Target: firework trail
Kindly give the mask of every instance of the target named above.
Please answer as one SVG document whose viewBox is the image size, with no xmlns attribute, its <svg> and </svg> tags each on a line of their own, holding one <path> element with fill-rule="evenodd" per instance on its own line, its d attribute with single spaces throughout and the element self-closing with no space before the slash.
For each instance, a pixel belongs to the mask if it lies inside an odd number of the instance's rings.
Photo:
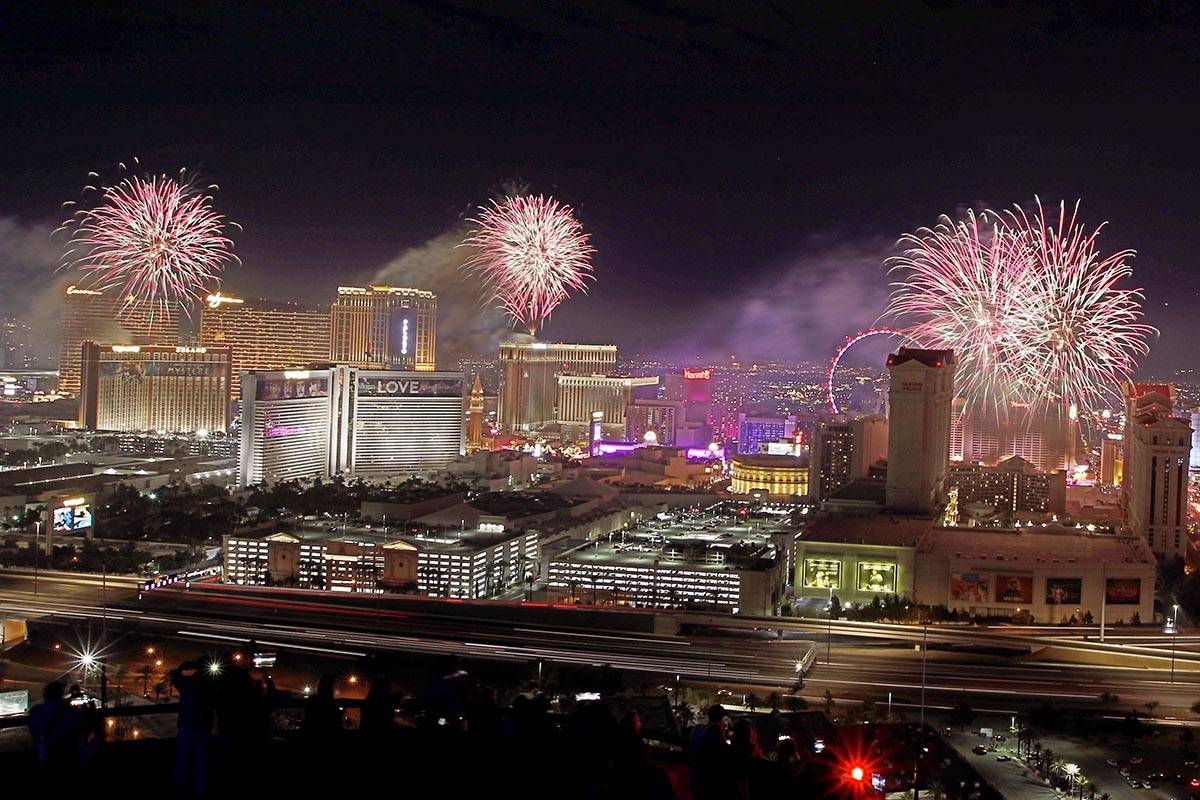
<svg viewBox="0 0 1200 800">
<path fill-rule="evenodd" d="M 211 197 L 182 179 L 186 172 L 181 169 L 181 180 L 162 175 L 128 177 L 113 186 L 84 188 L 98 194 L 93 206 L 78 210 L 59 230 L 69 231 L 70 239 L 61 263 L 64 269 L 81 271 L 88 288 L 121 293 L 130 305 L 145 305 L 164 310 L 179 304 L 187 312 L 190 302 L 214 290 L 226 265 L 237 260 L 225 231 L 227 221 L 211 209 Z"/>
<path fill-rule="evenodd" d="M 1080 413 L 1095 409 L 1114 396 L 1116 387 L 1134 372 L 1137 358 L 1149 351 L 1145 340 L 1155 329 L 1141 323 L 1140 291 L 1115 286 L 1133 273 L 1128 263 L 1132 250 L 1102 258 L 1095 243 L 1100 227 L 1089 233 L 1077 220 L 1077 207 L 1069 216 L 1061 203 L 1056 225 L 1046 218 L 1039 200 L 1036 213 L 1028 216 L 1019 207 L 1004 214 L 969 212 L 957 223 L 944 216 L 937 226 L 903 237 L 904 252 L 891 263 L 891 272 L 898 276 L 887 312 L 914 338 L 933 348 L 954 349 L 959 357 L 958 390 L 972 406 L 1004 414 L 1013 400 L 1043 410 L 1052 405 L 1075 406 Z"/>
<path fill-rule="evenodd" d="M 594 251 L 570 207 L 539 195 L 511 197 L 481 208 L 478 217 L 470 221 L 476 226 L 461 244 L 475 251 L 463 266 L 481 275 L 490 293 L 489 302 L 496 302 L 517 323 L 533 332 L 572 291 L 586 291 L 586 281 L 592 278 L 591 255 Z"/>
<path fill-rule="evenodd" d="M 1022 339 L 1024 378 L 1033 399 L 1061 399 L 1083 410 L 1094 409 L 1115 397 L 1115 388 L 1133 375 L 1139 357 L 1148 353 L 1147 339 L 1157 333 L 1154 328 L 1141 322 L 1141 290 L 1118 288 L 1117 284 L 1132 275 L 1133 250 L 1123 250 L 1105 257 L 1098 252 L 1097 239 L 1103 225 L 1089 231 L 1078 220 L 1078 202 L 1068 215 L 1065 203 L 1060 203 L 1056 220 L 1047 216 L 1039 200 L 1032 217 L 1018 207 L 1005 214 L 1011 228 L 1017 232 L 1034 262 L 1026 303 L 1020 307 L 1025 319 L 1018 329 Z"/>
</svg>

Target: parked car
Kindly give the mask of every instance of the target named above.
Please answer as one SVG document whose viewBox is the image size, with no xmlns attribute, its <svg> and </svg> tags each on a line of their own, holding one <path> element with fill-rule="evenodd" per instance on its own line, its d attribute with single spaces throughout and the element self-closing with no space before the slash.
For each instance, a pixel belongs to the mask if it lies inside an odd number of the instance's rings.
<svg viewBox="0 0 1200 800">
<path fill-rule="evenodd" d="M 986 755 L 988 751 L 985 745 L 976 745 L 972 748 L 972 752 L 978 755 Z"/>
<path fill-rule="evenodd" d="M 999 762 L 1006 762 L 1011 760 L 1010 756 L 1006 755 L 999 755 L 996 760 Z"/>
</svg>

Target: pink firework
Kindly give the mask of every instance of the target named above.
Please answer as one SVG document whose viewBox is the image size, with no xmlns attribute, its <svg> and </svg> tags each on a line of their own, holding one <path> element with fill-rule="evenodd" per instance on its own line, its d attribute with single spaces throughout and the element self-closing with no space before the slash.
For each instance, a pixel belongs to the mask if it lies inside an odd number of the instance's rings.
<svg viewBox="0 0 1200 800">
<path fill-rule="evenodd" d="M 71 232 L 69 247 L 63 258 L 63 267 L 85 272 L 84 282 L 93 289 L 118 292 L 131 305 L 147 305 L 164 310 L 175 304 L 187 309 L 190 302 L 214 290 L 226 265 L 235 260 L 231 241 L 225 234 L 226 220 L 211 209 L 211 197 L 180 181 L 163 175 L 127 177 L 116 185 L 99 189 L 99 201 L 92 208 L 78 211 L 63 228 Z"/>
<path fill-rule="evenodd" d="M 586 291 L 586 281 L 592 278 L 591 256 L 594 251 L 570 207 L 540 195 L 511 197 L 481 209 L 477 219 L 470 220 L 477 226 L 461 244 L 475 250 L 464 266 L 479 273 L 487 285 L 491 301 L 499 304 L 515 323 L 527 327 L 531 333 L 574 291 Z"/>
<path fill-rule="evenodd" d="M 998 217 L 986 212 L 980 216 L 969 210 L 960 222 L 944 216 L 933 229 L 925 228 L 901 238 L 904 254 L 892 260 L 891 273 L 899 275 L 887 313 L 904 326 L 909 336 L 931 348 L 955 350 L 960 364 L 957 375 L 958 391 L 972 404 L 1003 412 L 1011 400 L 1024 395 L 1026 374 L 1020 362 L 1022 342 L 1018 337 L 1018 325 L 1025 322 L 1026 285 L 1034 265 L 1028 251 Z"/>
</svg>

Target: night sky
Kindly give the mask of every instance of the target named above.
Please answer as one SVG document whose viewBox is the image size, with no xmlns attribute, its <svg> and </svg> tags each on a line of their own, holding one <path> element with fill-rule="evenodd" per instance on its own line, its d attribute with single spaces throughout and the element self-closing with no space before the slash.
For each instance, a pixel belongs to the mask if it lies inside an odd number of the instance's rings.
<svg viewBox="0 0 1200 800">
<path fill-rule="evenodd" d="M 108 171 L 134 154 L 157 172 L 193 166 L 219 185 L 217 208 L 245 228 L 234 240 L 244 266 L 228 273 L 228 290 L 326 302 L 336 286 L 386 275 L 401 284 L 430 275 L 448 310 L 438 335 L 466 346 L 487 346 L 493 323 L 471 318 L 475 296 L 453 271 L 453 243 L 469 210 L 514 182 L 572 204 L 597 247 L 595 287 L 556 312 L 545 336 L 580 341 L 615 339 L 622 347 L 660 354 L 824 359 L 840 338 L 876 320 L 888 292 L 882 261 L 899 235 L 965 208 L 1081 198 L 1087 222 L 1110 221 L 1100 241 L 1105 250 L 1136 248 L 1135 283 L 1147 288 L 1146 318 L 1163 332 L 1143 366 L 1157 372 L 1196 366 L 1194 325 L 1200 209 L 1200 40 L 1195 6 L 1096 2 L 1081 10 L 1021 3 L 843 4 L 851 8 L 814 13 L 803 4 L 697 3 L 541 3 L 539 11 L 502 10 L 519 4 L 448 3 L 356 12 L 297 2 L 270 19 L 254 4 L 192 11 L 141 4 L 124 10 L 27 3 L 0 16 L 0 267 L 6 280 L 0 310 L 34 304 L 53 254 L 45 238 L 62 201 L 76 197 L 88 170 Z"/>
</svg>

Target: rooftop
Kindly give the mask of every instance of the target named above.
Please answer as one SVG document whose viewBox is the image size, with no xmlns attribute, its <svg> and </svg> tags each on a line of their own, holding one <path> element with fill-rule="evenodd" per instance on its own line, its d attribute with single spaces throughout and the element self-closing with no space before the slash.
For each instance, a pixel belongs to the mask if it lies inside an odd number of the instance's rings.
<svg viewBox="0 0 1200 800">
<path fill-rule="evenodd" d="M 805 542 L 862 544 L 901 547 L 915 547 L 921 536 L 929 531 L 935 524 L 931 517 L 913 517 L 884 514 L 835 514 L 822 517 L 811 523 L 804 531 L 801 538 Z"/>
<path fill-rule="evenodd" d="M 921 553 L 955 558 L 1029 564 L 1043 563 L 1120 564 L 1154 563 L 1154 558 L 1145 541 L 1139 537 L 1125 537 L 1102 533 L 1092 533 L 1083 528 L 1052 523 L 1016 529 L 966 528 L 938 528 L 930 530 L 922 539 L 918 548 Z"/>
<path fill-rule="evenodd" d="M 945 364 L 954 362 L 954 355 L 952 350 L 945 350 L 923 349 L 901 347 L 897 353 L 888 356 L 887 366 L 891 367 L 915 360 L 931 368 L 940 368 Z"/>
</svg>

